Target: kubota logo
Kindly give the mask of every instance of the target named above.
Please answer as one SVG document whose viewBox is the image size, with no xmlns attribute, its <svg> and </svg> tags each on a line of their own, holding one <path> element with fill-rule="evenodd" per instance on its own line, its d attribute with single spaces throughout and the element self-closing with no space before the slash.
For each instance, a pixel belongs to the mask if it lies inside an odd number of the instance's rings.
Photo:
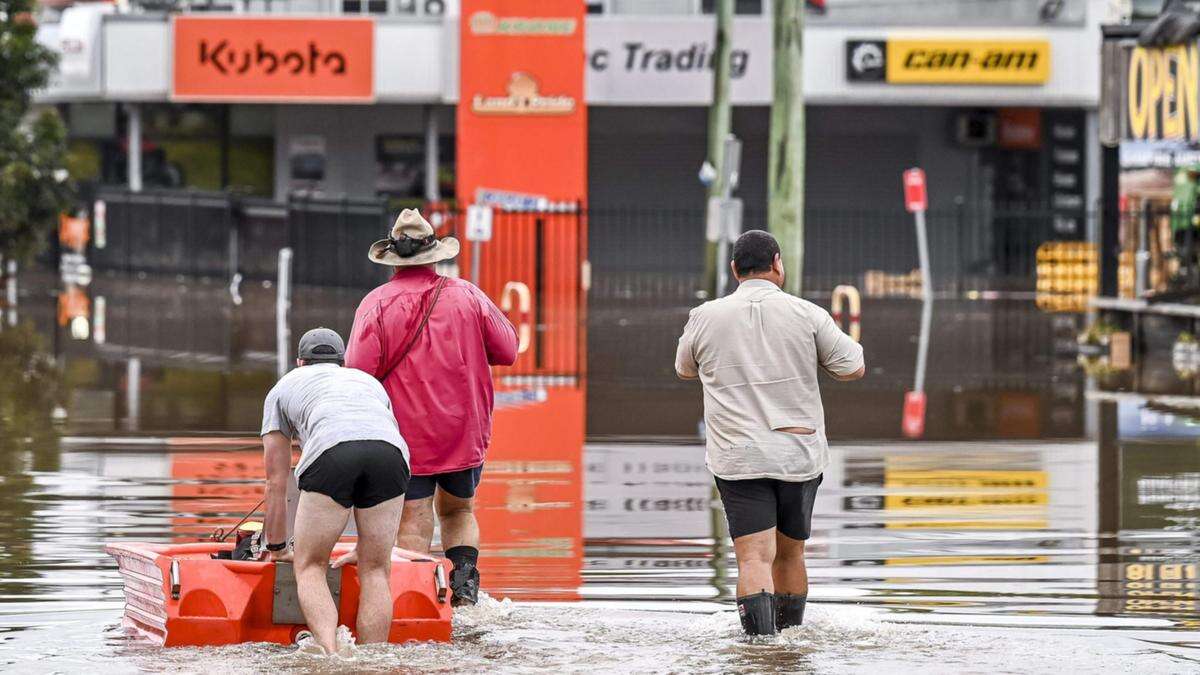
<svg viewBox="0 0 1200 675">
<path fill-rule="evenodd" d="M 540 94 L 537 81 L 527 73 L 518 71 L 512 74 L 508 83 L 506 96 L 485 96 L 477 93 L 472 100 L 472 109 L 476 114 L 497 115 L 565 115 L 574 112 L 576 105 L 575 98 L 566 95 L 546 96 Z"/>
</svg>

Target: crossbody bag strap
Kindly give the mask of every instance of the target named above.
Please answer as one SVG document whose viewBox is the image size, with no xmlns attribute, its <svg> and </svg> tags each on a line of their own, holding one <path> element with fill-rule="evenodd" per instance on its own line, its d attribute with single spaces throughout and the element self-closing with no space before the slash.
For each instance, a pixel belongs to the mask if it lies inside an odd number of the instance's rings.
<svg viewBox="0 0 1200 675">
<path fill-rule="evenodd" d="M 448 281 L 449 278 L 442 276 L 436 286 L 433 297 L 426 310 L 420 323 L 415 330 L 411 338 L 404 349 L 396 360 L 394 365 L 388 369 L 390 371 L 403 362 L 423 332 L 440 297 L 441 293 Z"/>
</svg>

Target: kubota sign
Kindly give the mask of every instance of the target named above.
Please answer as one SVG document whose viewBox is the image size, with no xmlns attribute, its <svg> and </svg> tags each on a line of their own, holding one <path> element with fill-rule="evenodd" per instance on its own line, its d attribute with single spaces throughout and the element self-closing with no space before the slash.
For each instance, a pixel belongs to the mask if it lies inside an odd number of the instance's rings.
<svg viewBox="0 0 1200 675">
<path fill-rule="evenodd" d="M 172 97 L 178 100 L 251 101 L 285 100 L 290 101 L 371 101 L 374 96 L 373 50 L 374 24 L 371 19 L 320 19 L 211 17 L 179 16 L 172 20 L 174 47 Z"/>
</svg>

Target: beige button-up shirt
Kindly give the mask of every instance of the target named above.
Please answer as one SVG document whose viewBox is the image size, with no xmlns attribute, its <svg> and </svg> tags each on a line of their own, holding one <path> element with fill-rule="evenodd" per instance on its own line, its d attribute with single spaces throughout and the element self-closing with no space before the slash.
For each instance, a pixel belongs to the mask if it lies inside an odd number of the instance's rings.
<svg viewBox="0 0 1200 675">
<path fill-rule="evenodd" d="M 753 279 L 742 282 L 735 293 L 693 309 L 678 345 L 675 367 L 679 376 L 702 380 L 707 440 L 707 466 L 716 476 L 729 480 L 771 478 L 788 481 L 806 481 L 822 473 L 829 461 L 823 410 L 818 384 L 818 367 L 838 376 L 851 375 L 864 367 L 863 349 L 837 327 L 829 313 L 816 305 L 786 293 L 769 280 Z M 782 431 L 796 428 L 813 430 L 809 435 Z"/>
</svg>

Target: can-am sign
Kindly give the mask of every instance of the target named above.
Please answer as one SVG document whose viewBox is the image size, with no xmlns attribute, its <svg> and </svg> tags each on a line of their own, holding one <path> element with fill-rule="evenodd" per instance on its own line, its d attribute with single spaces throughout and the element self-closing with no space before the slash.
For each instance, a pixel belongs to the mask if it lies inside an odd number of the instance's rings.
<svg viewBox="0 0 1200 675">
<path fill-rule="evenodd" d="M 846 44 L 847 78 L 853 82 L 884 82 L 892 84 L 1007 85 L 1041 85 L 1049 81 L 1051 48 L 1048 40 L 952 40 L 888 39 L 884 40 L 849 40 Z"/>
</svg>

